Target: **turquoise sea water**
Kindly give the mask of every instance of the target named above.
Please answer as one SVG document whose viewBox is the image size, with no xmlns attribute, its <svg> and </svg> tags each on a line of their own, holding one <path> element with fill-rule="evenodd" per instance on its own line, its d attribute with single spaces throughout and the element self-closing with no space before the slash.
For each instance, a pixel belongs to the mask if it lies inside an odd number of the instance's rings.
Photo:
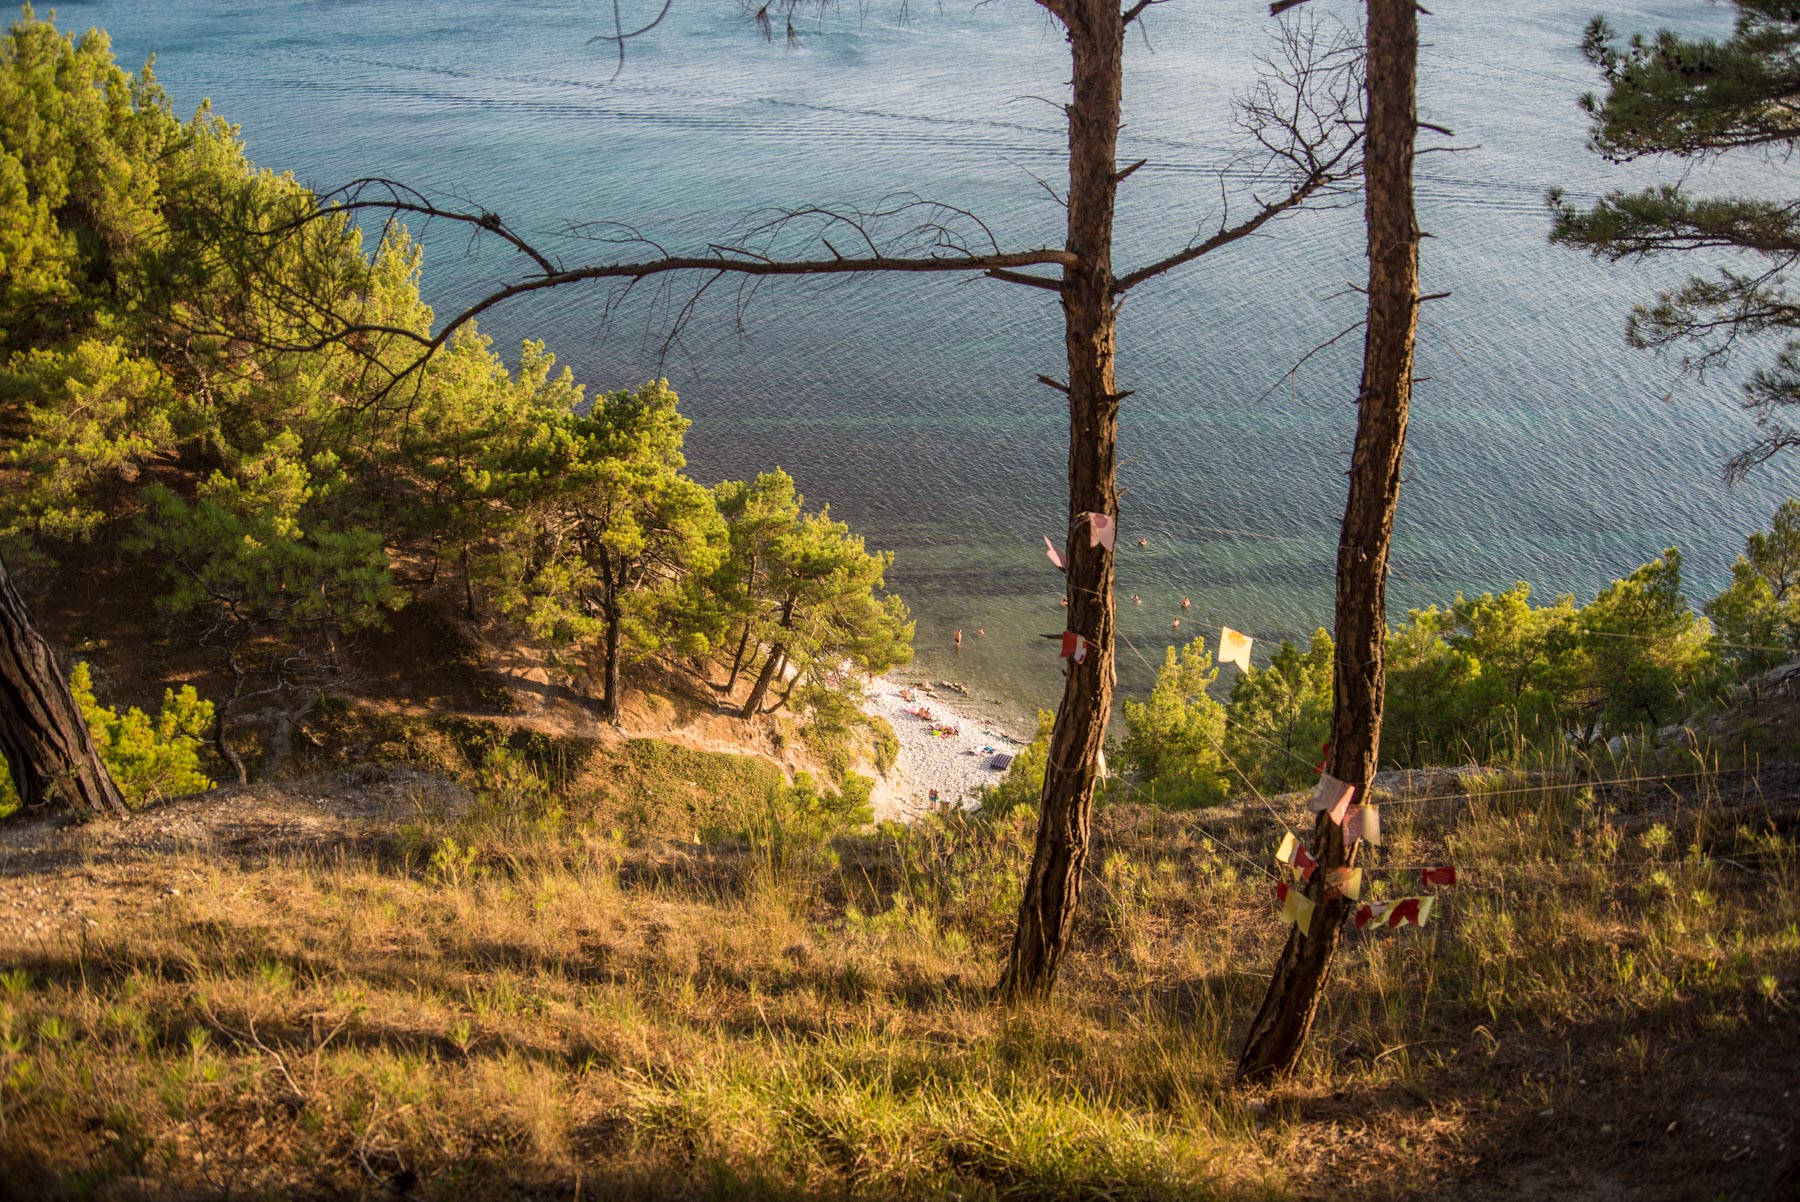
<svg viewBox="0 0 1800 1202">
<path fill-rule="evenodd" d="M 1060 186 L 1066 47 L 1037 9 L 1021 0 L 980 7 L 846 9 L 803 25 L 800 46 L 766 45 L 730 0 L 678 0 L 661 28 L 636 41 L 615 80 L 609 5 L 559 0 L 512 6 L 464 0 L 64 0 L 61 23 L 107 27 L 125 64 L 149 57 L 182 112 L 207 97 L 242 129 L 253 157 L 324 189 L 367 174 L 393 177 L 494 209 L 574 263 L 606 251 L 587 222 L 623 221 L 672 249 L 698 249 L 764 206 L 874 202 L 902 190 L 977 212 L 1005 245 L 1057 244 L 1061 208 L 1036 178 Z M 1582 596 L 1674 543 L 1689 555 L 1692 596 L 1715 593 L 1743 539 L 1797 483 L 1795 459 L 1728 490 L 1718 469 L 1749 436 L 1731 376 L 1679 382 L 1675 366 L 1622 346 L 1625 309 L 1680 270 L 1605 267 L 1545 243 L 1544 189 L 1558 183 L 1580 196 L 1669 174 L 1608 167 L 1587 152 L 1575 99 L 1595 82 L 1575 49 L 1589 5 L 1444 3 L 1426 20 L 1420 108 L 1468 150 L 1419 160 L 1426 289 L 1453 293 L 1427 309 L 1390 599 L 1399 609 L 1520 580 Z M 1054 703 L 1058 667 L 1038 633 L 1060 629 L 1060 577 L 1044 558 L 1040 534 L 1060 535 L 1066 439 L 1061 399 L 1032 378 L 1061 372 L 1061 325 L 1050 295 L 991 282 L 901 278 L 769 285 L 744 308 L 717 296 L 666 356 L 667 298 L 645 287 L 603 324 L 601 288 L 551 293 L 483 320 L 503 346 L 540 336 L 592 387 L 621 387 L 666 372 L 693 420 L 689 463 L 699 478 L 742 477 L 777 463 L 897 560 L 890 579 L 918 616 L 921 666 L 1027 708 Z M 1119 586 L 1124 597 L 1123 685 L 1142 689 L 1164 646 L 1221 621 L 1266 639 L 1328 626 L 1360 341 L 1351 335 L 1275 388 L 1292 362 L 1360 317 L 1360 211 L 1352 207 L 1300 216 L 1132 295 L 1121 322 L 1123 509 Z M 1246 175 L 1229 102 L 1270 47 L 1265 4 L 1181 0 L 1155 9 L 1130 49 L 1122 159 L 1149 161 L 1124 188 L 1119 262 L 1129 267 L 1218 223 L 1221 195 L 1241 213 Z M 426 293 L 445 312 L 518 267 L 455 229 L 427 229 Z M 1619 27 L 1725 31 L 1725 9 L 1663 0 L 1606 6 Z M 1701 185 L 1794 192 L 1791 164 L 1699 168 Z M 655 16 L 649 0 L 624 0 L 626 25 Z M 1353 15 L 1357 6 L 1320 1 L 1320 13 Z"/>
</svg>

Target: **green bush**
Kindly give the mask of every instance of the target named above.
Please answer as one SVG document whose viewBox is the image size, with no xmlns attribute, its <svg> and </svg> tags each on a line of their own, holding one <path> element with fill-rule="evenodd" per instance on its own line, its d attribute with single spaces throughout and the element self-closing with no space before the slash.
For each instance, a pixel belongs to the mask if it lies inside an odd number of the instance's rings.
<svg viewBox="0 0 1800 1202">
<path fill-rule="evenodd" d="M 76 664 L 70 678 L 70 688 L 86 722 L 100 756 L 128 804 L 138 805 L 158 799 L 200 792 L 215 785 L 201 770 L 201 747 L 214 719 L 214 704 L 199 697 L 193 686 L 165 690 L 162 706 L 155 720 L 135 706 L 122 713 L 98 703 L 93 693 L 90 668 L 85 662 Z M 4 759 L 0 759 L 0 817 L 19 807 L 19 798 Z"/>
<path fill-rule="evenodd" d="M 982 790 L 980 810 L 991 817 L 1002 817 L 1021 809 L 1035 809 L 1041 796 L 1054 716 L 1051 712 L 1041 710 L 1038 714 L 1037 730 L 1031 742 L 1016 754 L 999 784 Z"/>
</svg>

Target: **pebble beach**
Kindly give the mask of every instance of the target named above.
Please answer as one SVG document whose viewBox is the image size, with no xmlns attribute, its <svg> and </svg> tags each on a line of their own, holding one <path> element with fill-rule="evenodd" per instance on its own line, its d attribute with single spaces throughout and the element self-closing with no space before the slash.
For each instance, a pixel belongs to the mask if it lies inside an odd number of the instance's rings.
<svg viewBox="0 0 1800 1202">
<path fill-rule="evenodd" d="M 885 780 L 879 782 L 873 797 L 876 820 L 910 820 L 930 807 L 932 790 L 937 790 L 939 804 L 975 808 L 981 788 L 997 784 L 1005 772 L 994 767 L 998 755 L 1010 756 L 1023 749 L 1027 733 L 974 715 L 975 701 L 941 682 L 923 681 L 915 675 L 879 677 L 867 691 L 864 712 L 887 719 L 900 742 L 896 765 Z M 922 709 L 932 715 L 927 719 L 914 712 Z M 955 734 L 934 733 L 954 728 Z"/>
</svg>

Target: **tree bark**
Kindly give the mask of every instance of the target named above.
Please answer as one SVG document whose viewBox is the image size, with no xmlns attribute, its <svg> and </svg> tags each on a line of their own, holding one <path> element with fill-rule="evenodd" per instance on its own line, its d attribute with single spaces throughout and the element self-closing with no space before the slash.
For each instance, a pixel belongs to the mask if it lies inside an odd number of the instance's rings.
<svg viewBox="0 0 1800 1202">
<path fill-rule="evenodd" d="M 38 634 L 4 564 L 0 560 L 0 754 L 4 755 L 23 807 L 33 808 L 54 800 L 88 814 L 126 815 L 125 802 L 99 755 L 65 677 L 42 637 Z"/>
<path fill-rule="evenodd" d="M 741 717 L 748 719 L 759 713 L 761 704 L 777 674 L 785 664 L 786 656 L 786 647 L 778 643 L 771 648 L 761 671 L 740 713 Z"/>
<path fill-rule="evenodd" d="M 728 679 L 723 686 L 713 686 L 728 695 L 735 687 L 736 682 L 745 664 L 750 637 L 752 623 L 747 619 L 734 656 Z"/>
<path fill-rule="evenodd" d="M 1124 17 L 1115 0 L 1066 0 L 1058 6 L 1070 46 L 1073 69 L 1071 102 L 1068 106 L 1070 170 L 1066 248 L 1075 259 L 1064 267 L 1062 299 L 1069 380 L 1069 545 L 1066 553 L 1069 627 L 1090 642 L 1083 662 L 1068 662 L 1064 692 L 1051 736 L 1035 848 L 1012 945 L 998 991 L 1004 999 L 1043 996 L 1052 989 L 1072 928 L 1090 836 L 1090 811 L 1111 704 L 1114 678 L 1113 554 L 1102 546 L 1090 547 L 1081 513 L 1119 514 L 1115 464 L 1119 394 L 1115 386 L 1115 304 L 1111 253 L 1117 184 L 1116 143 L 1121 114 Z"/>
<path fill-rule="evenodd" d="M 1412 190 L 1416 113 L 1417 22 L 1414 0 L 1369 0 L 1365 180 L 1369 269 L 1368 314 L 1356 436 L 1338 556 L 1334 667 L 1335 697 L 1328 771 L 1365 799 L 1378 762 L 1384 695 L 1385 585 L 1406 433 L 1418 305 L 1418 234 Z M 1238 1080 L 1249 1084 L 1291 1072 L 1305 1046 L 1352 903 L 1343 897 L 1324 897 L 1325 870 L 1349 862 L 1341 828 L 1322 813 L 1315 820 L 1314 856 L 1319 864 L 1306 889 L 1317 904 L 1307 936 L 1292 928 L 1238 1063 Z"/>
<path fill-rule="evenodd" d="M 621 683 L 620 652 L 621 634 L 621 612 L 614 593 L 609 589 L 609 595 L 603 603 L 603 612 L 605 617 L 603 687 L 600 710 L 600 719 L 615 726 L 620 725 Z"/>
</svg>

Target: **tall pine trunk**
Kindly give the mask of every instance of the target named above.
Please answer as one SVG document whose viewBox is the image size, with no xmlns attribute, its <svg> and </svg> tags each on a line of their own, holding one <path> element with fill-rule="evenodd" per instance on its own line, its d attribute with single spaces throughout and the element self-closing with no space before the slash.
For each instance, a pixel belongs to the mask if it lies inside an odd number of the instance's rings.
<svg viewBox="0 0 1800 1202">
<path fill-rule="evenodd" d="M 718 686 L 728 695 L 734 688 L 747 658 L 752 622 L 746 620 L 733 660 L 728 679 L 723 686 Z"/>
<path fill-rule="evenodd" d="M 86 813 L 124 816 L 125 802 L 101 760 L 65 677 L 45 642 L 32 625 L 28 611 L 12 583 L 4 562 L 0 562 L 0 746 L 24 808 L 38 807 L 53 799 Z"/>
<path fill-rule="evenodd" d="M 600 719 L 616 727 L 620 723 L 621 685 L 620 649 L 622 632 L 622 617 L 616 591 L 610 587 L 602 605 L 605 627 L 603 638 L 604 650 L 603 686 L 600 710 Z"/>
<path fill-rule="evenodd" d="M 1070 168 L 1066 247 L 1079 261 L 1064 269 L 1062 296 L 1069 378 L 1069 544 L 1067 556 L 1068 627 L 1089 639 L 1090 648 L 1082 663 L 1068 662 L 1064 691 L 1051 736 L 1034 854 L 1000 991 L 1006 999 L 1045 995 L 1052 989 L 1072 928 L 1090 836 L 1090 812 L 1114 685 L 1114 613 L 1112 552 L 1089 544 L 1081 513 L 1119 514 L 1115 472 L 1118 396 L 1115 386 L 1115 315 L 1111 251 L 1117 183 L 1116 142 L 1121 113 L 1124 19 L 1116 0 L 1065 0 L 1063 16 L 1073 63 L 1072 97 L 1068 107 Z"/>
<path fill-rule="evenodd" d="M 760 673 L 739 715 L 746 719 L 756 716 L 778 672 L 784 667 L 786 659 L 786 649 L 784 644 L 776 643 L 771 649 Z"/>
<path fill-rule="evenodd" d="M 1385 584 L 1406 432 L 1418 304 L 1418 234 L 1412 189 L 1416 112 L 1417 21 L 1414 0 L 1369 0 L 1365 181 L 1369 270 L 1368 311 L 1357 429 L 1338 556 L 1335 629 L 1335 697 L 1328 771 L 1366 797 L 1378 760 L 1384 694 Z M 1239 1081 L 1257 1082 L 1291 1071 L 1305 1046 L 1352 903 L 1343 897 L 1323 897 L 1325 871 L 1315 871 L 1306 889 L 1317 905 L 1307 935 L 1291 929 L 1238 1065 Z M 1324 870 L 1348 862 L 1341 828 L 1322 813 L 1316 817 L 1314 856 Z"/>
</svg>

